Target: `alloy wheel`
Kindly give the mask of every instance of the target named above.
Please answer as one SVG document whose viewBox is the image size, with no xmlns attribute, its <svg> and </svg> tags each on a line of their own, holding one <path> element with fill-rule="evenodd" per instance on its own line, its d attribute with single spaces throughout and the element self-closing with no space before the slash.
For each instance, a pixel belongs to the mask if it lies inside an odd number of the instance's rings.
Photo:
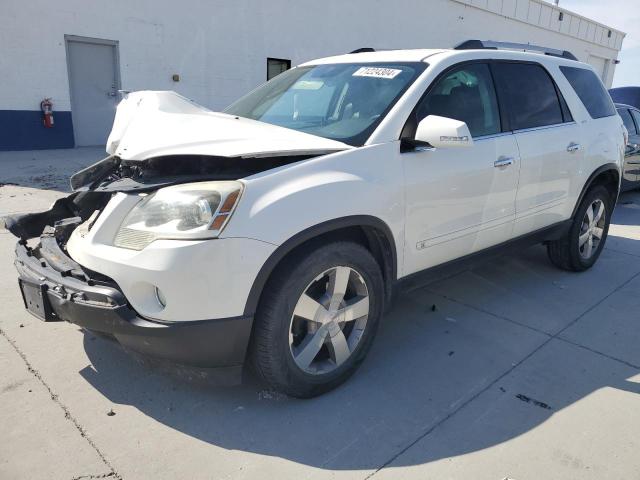
<svg viewBox="0 0 640 480">
<path fill-rule="evenodd" d="M 601 241 L 603 237 L 606 218 L 606 214 L 604 202 L 600 199 L 595 199 L 587 208 L 581 226 L 578 241 L 580 255 L 582 259 L 587 260 L 591 258 L 598 250 Z"/>
<path fill-rule="evenodd" d="M 318 375 L 327 373 L 337 368 L 350 358 L 360 342 L 366 329 L 369 312 L 369 294 L 365 281 L 357 271 L 347 266 L 337 266 L 325 271 L 319 275 L 307 286 L 298 300 L 291 319 L 289 333 L 289 344 L 291 353 L 297 366 L 306 373 Z"/>
</svg>

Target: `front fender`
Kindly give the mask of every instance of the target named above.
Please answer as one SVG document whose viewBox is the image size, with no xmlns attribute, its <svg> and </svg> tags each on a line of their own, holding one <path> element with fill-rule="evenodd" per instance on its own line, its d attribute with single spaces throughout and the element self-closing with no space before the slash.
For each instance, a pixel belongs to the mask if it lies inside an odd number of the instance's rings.
<svg viewBox="0 0 640 480">
<path fill-rule="evenodd" d="M 254 238 L 277 245 L 281 245 L 296 234 L 321 223 L 348 216 L 368 216 L 380 219 L 391 230 L 397 250 L 401 252 L 404 227 L 404 197 L 402 170 L 397 153 L 398 141 L 335 153 L 258 174 L 244 179 L 245 190 L 237 208 L 222 236 Z"/>
</svg>

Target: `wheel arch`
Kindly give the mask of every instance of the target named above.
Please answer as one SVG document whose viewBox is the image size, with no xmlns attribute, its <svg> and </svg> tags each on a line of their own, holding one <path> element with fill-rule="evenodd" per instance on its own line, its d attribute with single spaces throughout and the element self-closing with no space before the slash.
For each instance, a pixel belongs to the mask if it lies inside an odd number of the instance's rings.
<svg viewBox="0 0 640 480">
<path fill-rule="evenodd" d="M 607 163 L 609 164 L 602 165 L 591 174 L 585 183 L 574 207 L 571 217 L 573 219 L 584 197 L 591 187 L 598 185 L 603 185 L 608 189 L 611 195 L 612 204 L 615 205 L 619 194 L 621 177 L 618 165 L 614 163 Z"/>
<path fill-rule="evenodd" d="M 245 306 L 244 315 L 254 315 L 258 307 L 263 290 L 272 275 L 286 257 L 306 247 L 311 247 L 315 244 L 335 240 L 352 240 L 365 246 L 372 254 L 380 266 L 383 275 L 385 287 L 385 305 L 390 301 L 393 287 L 397 278 L 397 255 L 394 237 L 390 228 L 386 223 L 377 217 L 366 215 L 355 215 L 330 220 L 310 227 L 298 233 L 279 246 L 268 258 L 261 268 L 252 285 Z"/>
</svg>

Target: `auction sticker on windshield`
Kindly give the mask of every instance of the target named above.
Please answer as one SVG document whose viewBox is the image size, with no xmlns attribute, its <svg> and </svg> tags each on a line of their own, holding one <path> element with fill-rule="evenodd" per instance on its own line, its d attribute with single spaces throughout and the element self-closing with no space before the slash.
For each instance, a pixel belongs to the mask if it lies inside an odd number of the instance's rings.
<svg viewBox="0 0 640 480">
<path fill-rule="evenodd" d="M 368 77 L 390 79 L 392 79 L 402 72 L 402 70 L 397 69 L 374 67 L 360 67 L 357 71 L 353 73 L 353 76 Z"/>
</svg>

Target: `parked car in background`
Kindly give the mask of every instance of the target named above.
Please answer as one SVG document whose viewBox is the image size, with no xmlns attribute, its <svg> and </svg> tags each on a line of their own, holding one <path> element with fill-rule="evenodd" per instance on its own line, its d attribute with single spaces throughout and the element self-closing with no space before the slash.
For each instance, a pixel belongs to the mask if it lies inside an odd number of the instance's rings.
<svg viewBox="0 0 640 480">
<path fill-rule="evenodd" d="M 581 272 L 593 266 L 602 251 L 620 186 L 626 132 L 608 93 L 591 66 L 579 62 L 568 52 L 523 45 L 470 41 L 455 49 L 368 51 L 315 60 L 281 74 L 231 105 L 224 113 L 214 113 L 172 92 L 135 92 L 120 103 L 107 147 L 109 157 L 72 176 L 73 195 L 57 201 L 48 212 L 8 217 L 6 227 L 19 238 L 15 261 L 26 309 L 44 320 L 64 320 L 111 335 L 132 351 L 238 376 L 247 362 L 274 388 L 296 397 L 310 397 L 332 389 L 347 379 L 365 359 L 392 293 L 406 281 L 433 268 L 503 248 L 545 242 L 551 262 L 561 269 Z"/>
<path fill-rule="evenodd" d="M 610 89 L 609 93 L 614 102 L 632 106 L 636 108 L 640 109 L 640 87 L 632 86 L 626 87 L 619 87 Z"/>
<path fill-rule="evenodd" d="M 625 126 L 628 132 L 628 138 L 625 151 L 625 159 L 623 169 L 623 176 L 621 189 L 624 191 L 640 187 L 640 110 L 632 106 L 618 103 L 615 104 L 618 113 L 622 119 Z"/>
</svg>

